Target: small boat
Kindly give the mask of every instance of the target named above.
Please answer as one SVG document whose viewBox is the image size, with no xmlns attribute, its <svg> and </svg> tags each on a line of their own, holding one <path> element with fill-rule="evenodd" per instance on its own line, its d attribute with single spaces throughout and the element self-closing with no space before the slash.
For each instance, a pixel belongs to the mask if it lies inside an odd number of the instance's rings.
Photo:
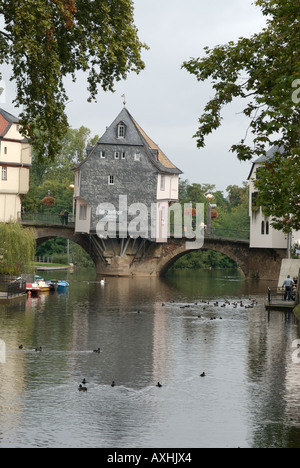
<svg viewBox="0 0 300 468">
<path fill-rule="evenodd" d="M 59 280 L 51 280 L 47 282 L 50 287 L 50 289 L 51 291 L 64 292 L 68 290 L 69 284 L 68 282 Z"/>
<path fill-rule="evenodd" d="M 65 281 L 58 281 L 57 286 L 57 291 L 59 292 L 66 291 L 68 289 L 69 285 L 69 283 Z"/>
<path fill-rule="evenodd" d="M 36 284 L 40 287 L 40 291 L 43 292 L 49 292 L 51 288 L 50 287 L 49 283 L 44 280 L 44 279 L 40 277 L 36 277 Z"/>
<path fill-rule="evenodd" d="M 34 283 L 26 283 L 26 292 L 29 293 L 33 294 L 37 294 L 41 292 L 41 288 L 36 282 Z"/>
</svg>

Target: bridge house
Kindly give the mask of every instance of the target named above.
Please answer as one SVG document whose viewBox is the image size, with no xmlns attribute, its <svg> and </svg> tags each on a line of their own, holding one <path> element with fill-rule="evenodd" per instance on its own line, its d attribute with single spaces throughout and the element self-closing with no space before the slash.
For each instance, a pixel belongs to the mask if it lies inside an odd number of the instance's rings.
<svg viewBox="0 0 300 468">
<path fill-rule="evenodd" d="M 250 226 L 250 248 L 262 248 L 285 249 L 290 249 L 295 243 L 300 242 L 300 232 L 293 231 L 291 236 L 289 236 L 282 231 L 274 229 L 271 224 L 273 218 L 265 216 L 261 207 L 257 206 L 256 201 L 258 194 L 257 190 L 255 186 L 255 181 L 258 176 L 259 168 L 263 166 L 266 162 L 274 157 L 275 151 L 279 151 L 277 147 L 273 147 L 267 153 L 266 157 L 263 156 L 254 161 L 248 179 L 250 183 L 250 192 L 249 190 L 250 197 L 249 204 Z"/>
<path fill-rule="evenodd" d="M 0 222 L 16 221 L 20 215 L 21 211 L 22 198 L 29 190 L 29 174 L 32 160 L 31 153 L 31 147 L 27 139 L 24 139 L 19 130 L 19 119 L 0 108 Z"/>
<path fill-rule="evenodd" d="M 165 228 L 168 222 L 169 203 L 178 201 L 179 176 L 182 172 L 170 161 L 157 144 L 153 142 L 138 124 L 125 107 L 124 107 L 113 123 L 109 126 L 96 145 L 88 148 L 86 159 L 74 168 L 75 178 L 74 196 L 76 211 L 75 231 L 79 233 L 95 234 L 103 212 L 99 208 L 99 204 L 112 204 L 115 209 L 115 214 L 110 209 L 110 214 L 120 222 L 125 213 L 119 208 L 120 197 L 127 197 L 127 207 L 140 202 L 148 207 L 148 235 L 141 233 L 141 237 L 150 238 L 159 242 L 166 241 Z M 151 218 L 151 207 L 154 203 L 156 207 L 155 214 L 155 239 L 151 233 L 151 221 L 153 223 L 153 215 Z M 127 221 L 130 222 L 130 218 L 126 212 Z"/>
</svg>

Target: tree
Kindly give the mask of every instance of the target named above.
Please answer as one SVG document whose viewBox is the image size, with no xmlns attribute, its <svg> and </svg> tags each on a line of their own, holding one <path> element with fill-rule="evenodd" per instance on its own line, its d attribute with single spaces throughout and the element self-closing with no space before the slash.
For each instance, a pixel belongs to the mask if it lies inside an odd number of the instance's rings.
<svg viewBox="0 0 300 468">
<path fill-rule="evenodd" d="M 48 157 L 52 159 L 59 153 L 60 145 L 67 128 L 67 118 L 64 110 L 68 99 L 63 81 L 67 75 L 71 75 L 74 82 L 78 71 L 88 72 L 88 88 L 91 100 L 96 98 L 99 85 L 105 91 L 113 91 L 115 81 L 125 79 L 130 70 L 138 73 L 145 67 L 141 57 L 141 50 L 147 47 L 138 40 L 138 32 L 134 24 L 132 0 L 17 0 L 0 0 L 0 18 L 5 27 L 0 31 L 0 63 L 10 63 L 12 67 L 12 76 L 16 83 L 17 93 L 15 101 L 16 107 L 23 106 L 23 110 L 20 116 L 23 134 L 29 136 L 38 154 L 40 159 Z"/>
<path fill-rule="evenodd" d="M 24 271 L 24 267 L 34 260 L 35 248 L 35 240 L 33 232 L 29 229 L 24 229 L 19 223 L 0 223 L 0 274 L 9 275 L 19 275 Z"/>
<path fill-rule="evenodd" d="M 299 184 L 300 162 L 300 148 L 299 133 L 300 111 L 297 86 L 300 87 L 300 52 L 299 48 L 300 32 L 300 2 L 293 0 L 255 0 L 254 4 L 260 7 L 266 19 L 266 27 L 259 33 L 249 38 L 240 38 L 237 42 L 233 42 L 210 49 L 205 47 L 205 57 L 190 60 L 182 65 L 185 69 L 196 76 L 199 81 L 211 80 L 215 95 L 207 104 L 199 121 L 200 126 L 195 136 L 199 148 L 205 147 L 205 137 L 218 128 L 222 121 L 221 113 L 223 106 L 230 103 L 236 98 L 241 98 L 246 102 L 243 112 L 250 121 L 246 135 L 239 142 L 232 144 L 231 151 L 236 153 L 238 158 L 244 161 L 260 156 L 265 156 L 269 148 L 273 146 L 280 148 L 272 159 L 261 170 L 257 186 L 260 192 L 260 203 L 267 214 L 280 218 L 288 219 L 290 228 L 300 229 L 300 188 Z M 275 227 L 280 228 L 285 227 L 285 221 L 276 220 Z M 247 137 L 250 131 L 253 135 L 253 143 L 247 144 Z"/>
</svg>

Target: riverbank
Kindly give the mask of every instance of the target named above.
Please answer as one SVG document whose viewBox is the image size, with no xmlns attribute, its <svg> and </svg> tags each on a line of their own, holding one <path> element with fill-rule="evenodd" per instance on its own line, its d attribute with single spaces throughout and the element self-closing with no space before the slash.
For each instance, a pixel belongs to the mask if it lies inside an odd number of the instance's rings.
<svg viewBox="0 0 300 468">
<path fill-rule="evenodd" d="M 294 311 L 293 311 L 295 315 L 299 318 L 300 318 L 300 304 L 298 305 L 294 308 Z"/>
</svg>

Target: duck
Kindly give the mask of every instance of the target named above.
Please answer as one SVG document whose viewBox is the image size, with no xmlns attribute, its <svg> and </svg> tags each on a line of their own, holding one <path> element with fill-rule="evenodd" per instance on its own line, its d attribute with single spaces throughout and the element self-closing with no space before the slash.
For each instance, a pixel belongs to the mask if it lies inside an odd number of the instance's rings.
<svg viewBox="0 0 300 468">
<path fill-rule="evenodd" d="M 156 386 L 156 387 L 161 388 L 162 387 L 162 383 L 161 385 L 159 381 Z"/>
<path fill-rule="evenodd" d="M 40 348 L 36 348 L 35 351 L 36 352 L 42 352 L 42 347 L 38 347 Z"/>
<path fill-rule="evenodd" d="M 87 382 L 85 378 L 84 378 L 82 382 L 82 384 L 87 384 Z"/>
<path fill-rule="evenodd" d="M 82 386 L 81 383 L 78 388 L 78 390 L 83 392 L 87 392 L 87 388 Z"/>
<path fill-rule="evenodd" d="M 20 350 L 24 349 L 23 345 L 21 344 L 19 347 Z"/>
<path fill-rule="evenodd" d="M 206 376 L 205 372 L 202 372 L 202 374 L 200 374 L 200 377 L 205 377 Z"/>
<path fill-rule="evenodd" d="M 115 387 L 115 381 L 112 381 L 111 387 Z"/>
<path fill-rule="evenodd" d="M 100 348 L 93 350 L 94 353 L 100 353 Z"/>
</svg>

